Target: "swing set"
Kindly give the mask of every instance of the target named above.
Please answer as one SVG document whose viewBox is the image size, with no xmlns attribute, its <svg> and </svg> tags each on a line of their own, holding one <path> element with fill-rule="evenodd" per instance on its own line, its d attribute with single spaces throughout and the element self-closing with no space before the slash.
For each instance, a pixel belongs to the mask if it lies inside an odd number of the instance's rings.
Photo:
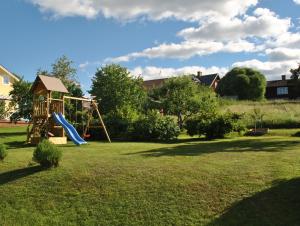
<svg viewBox="0 0 300 226">
<path fill-rule="evenodd" d="M 64 96 L 64 100 L 68 99 L 71 100 L 75 100 L 75 121 L 77 125 L 78 123 L 78 118 L 77 114 L 78 110 L 78 101 L 81 101 L 81 107 L 82 105 L 81 113 L 82 113 L 87 110 L 87 118 L 85 126 L 84 123 L 83 125 L 83 130 L 82 137 L 87 139 L 91 137 L 90 130 L 91 129 L 98 128 L 103 129 L 107 138 L 110 143 L 111 141 L 101 115 L 99 109 L 97 102 L 95 100 L 86 98 L 80 98 L 76 97 Z M 93 118 L 95 111 L 97 116 L 100 121 L 100 125 L 96 126 L 91 125 L 91 122 Z M 83 117 L 81 114 L 81 119 L 82 123 L 84 122 Z"/>
<path fill-rule="evenodd" d="M 100 113 L 98 105 L 96 101 L 92 99 L 75 97 L 64 96 L 69 92 L 60 80 L 56 78 L 47 76 L 39 75 L 34 82 L 30 90 L 33 95 L 33 105 L 32 120 L 28 126 L 27 131 L 27 142 L 30 143 L 35 144 L 39 143 L 41 139 L 46 138 L 51 142 L 55 144 L 66 144 L 67 142 L 66 133 L 73 142 L 78 145 L 86 143 L 82 138 L 90 138 L 89 130 L 90 130 L 94 112 L 96 112 L 96 116 L 99 118 L 100 124 L 98 127 L 104 130 L 107 140 L 111 142 L 110 138 Z M 76 100 L 76 112 L 75 117 L 77 122 L 78 101 L 81 101 L 82 105 L 82 109 L 87 110 L 87 121 L 84 127 L 82 136 L 80 136 L 74 127 L 64 118 L 65 112 L 65 106 L 66 100 Z M 59 98 L 53 98 L 55 93 L 55 97 L 59 96 Z"/>
</svg>

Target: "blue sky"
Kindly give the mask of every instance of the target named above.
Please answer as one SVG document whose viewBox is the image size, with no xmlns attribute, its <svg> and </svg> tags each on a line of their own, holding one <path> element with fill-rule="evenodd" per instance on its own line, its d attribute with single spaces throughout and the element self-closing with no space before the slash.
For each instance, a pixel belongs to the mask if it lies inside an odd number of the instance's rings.
<svg viewBox="0 0 300 226">
<path fill-rule="evenodd" d="M 163 2 L 156 0 L 143 1 L 137 0 L 64 0 L 1 0 L 0 24 L 2 33 L 0 37 L 0 63 L 11 71 L 23 76 L 28 80 L 33 80 L 38 68 L 49 69 L 51 65 L 58 57 L 65 55 L 74 61 L 74 65 L 78 71 L 78 77 L 85 90 L 89 89 L 91 76 L 93 76 L 97 68 L 108 63 L 118 63 L 127 67 L 135 75 L 141 75 L 146 79 L 151 79 L 187 73 L 196 73 L 199 69 L 205 73 L 219 72 L 221 75 L 234 66 L 245 66 L 254 67 L 260 70 L 270 79 L 276 79 L 282 74 L 288 72 L 289 68 L 295 67 L 300 60 L 300 0 L 185 0 L 167 0 Z"/>
</svg>

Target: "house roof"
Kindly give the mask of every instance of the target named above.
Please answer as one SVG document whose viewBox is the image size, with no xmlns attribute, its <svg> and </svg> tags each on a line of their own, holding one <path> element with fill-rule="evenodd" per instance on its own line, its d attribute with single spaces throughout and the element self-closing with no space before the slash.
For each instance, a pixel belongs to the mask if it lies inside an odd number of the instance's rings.
<svg viewBox="0 0 300 226">
<path fill-rule="evenodd" d="M 38 75 L 31 88 L 31 91 L 35 89 L 39 82 L 41 82 L 45 87 L 47 91 L 54 91 L 64 93 L 69 93 L 67 89 L 64 85 L 60 79 L 53 77 L 41 75 Z"/>
<path fill-rule="evenodd" d="M 289 87 L 294 86 L 298 83 L 294 82 L 296 81 L 292 79 L 284 79 L 286 80 L 281 80 L 267 81 L 267 88 L 278 87 Z"/>
<path fill-rule="evenodd" d="M 220 79 L 220 78 L 219 74 L 215 73 L 216 74 L 202 75 L 201 76 L 195 75 L 191 75 L 195 81 L 201 84 L 203 84 L 210 87 L 214 84 L 213 83 L 216 79 Z M 163 79 L 158 79 L 148 80 L 144 81 L 144 87 L 148 89 L 161 86 L 168 78 L 161 78 Z"/>
<path fill-rule="evenodd" d="M 194 75 L 194 77 L 196 80 L 198 82 L 207 86 L 211 87 L 213 84 L 213 83 L 216 79 L 220 79 L 219 73 L 218 75 L 217 73 L 215 74 L 204 75 L 198 76 L 199 75 Z"/>
<path fill-rule="evenodd" d="M 0 64 L 0 68 L 4 71 L 10 76 L 16 80 L 17 81 L 21 80 L 20 79 L 19 76 L 18 76 L 13 73 L 12 73 L 6 69 L 3 65 Z"/>
<path fill-rule="evenodd" d="M 267 87 L 279 87 L 288 86 L 288 80 L 276 80 L 272 81 L 267 81 Z"/>
<path fill-rule="evenodd" d="M 162 85 L 168 78 L 165 78 L 161 79 L 157 79 L 143 81 L 145 82 L 143 84 L 145 88 L 150 89 L 154 87 L 158 87 Z"/>
</svg>

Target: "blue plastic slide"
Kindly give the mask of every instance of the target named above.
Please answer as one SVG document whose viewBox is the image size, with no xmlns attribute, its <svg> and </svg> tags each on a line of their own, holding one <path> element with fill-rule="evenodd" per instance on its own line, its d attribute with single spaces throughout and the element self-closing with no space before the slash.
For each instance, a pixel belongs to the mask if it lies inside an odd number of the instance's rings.
<svg viewBox="0 0 300 226">
<path fill-rule="evenodd" d="M 79 145 L 87 143 L 87 142 L 82 139 L 79 135 L 75 128 L 68 122 L 67 121 L 61 113 L 58 114 L 54 113 L 52 114 L 54 119 L 57 124 L 62 126 L 64 129 L 68 137 L 77 145 Z"/>
</svg>

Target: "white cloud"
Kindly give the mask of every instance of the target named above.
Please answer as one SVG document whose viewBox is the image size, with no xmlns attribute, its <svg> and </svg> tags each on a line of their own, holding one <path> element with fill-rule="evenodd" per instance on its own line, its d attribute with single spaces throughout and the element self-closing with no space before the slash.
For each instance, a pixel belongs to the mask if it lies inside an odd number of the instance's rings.
<svg viewBox="0 0 300 226">
<path fill-rule="evenodd" d="M 253 16 L 244 15 L 243 19 L 235 17 L 235 18 L 212 19 L 203 22 L 200 28 L 190 28 L 182 30 L 179 34 L 185 40 L 179 43 L 163 44 L 137 52 L 132 53 L 114 58 L 109 58 L 105 61 L 118 63 L 123 62 L 127 62 L 134 59 L 144 57 L 152 59 L 153 58 L 164 58 L 187 59 L 196 56 L 201 56 L 208 55 L 219 52 L 227 53 L 250 52 L 261 52 L 268 46 L 268 48 L 272 48 L 279 46 L 271 42 L 282 42 L 288 38 L 290 38 L 288 41 L 295 40 L 294 44 L 298 42 L 298 37 L 283 37 L 288 31 L 291 26 L 291 22 L 290 18 L 280 19 L 278 15 L 268 9 L 263 8 L 259 8 L 254 11 Z M 260 44 L 254 40 L 255 37 L 262 40 Z M 274 41 L 276 37 L 281 37 L 282 41 Z M 253 38 L 251 42 L 246 38 Z M 293 36 L 294 34 L 288 35 Z"/>
<path fill-rule="evenodd" d="M 271 61 L 269 61 L 263 62 L 256 59 L 255 59 L 247 61 L 237 62 L 233 64 L 233 67 L 247 67 L 254 68 L 260 71 L 267 76 L 267 80 L 271 80 L 280 79 L 280 76 L 284 74 L 289 74 L 289 69 L 297 67 L 297 62 L 293 61 L 269 62 Z"/>
<path fill-rule="evenodd" d="M 225 18 L 222 20 L 211 20 L 202 24 L 199 28 L 193 28 L 195 27 L 185 29 L 179 32 L 178 35 L 183 37 L 186 40 L 192 40 L 196 41 L 203 40 L 236 40 L 243 39 L 249 37 L 258 37 L 262 38 L 275 37 L 283 33 L 287 32 L 291 24 L 290 18 L 281 19 L 278 15 L 268 9 L 258 8 L 254 11 L 254 15 L 252 16 L 245 15 L 243 19 L 237 18 Z"/>
<path fill-rule="evenodd" d="M 77 16 L 81 16 L 85 17 L 89 19 L 96 17 L 98 13 L 98 11 L 94 6 L 94 4 L 92 0 L 63 0 L 65 1 L 59 0 L 30 0 L 33 4 L 38 6 L 41 12 L 46 13 L 44 12 L 49 12 L 53 13 L 54 17 Z"/>
<path fill-rule="evenodd" d="M 300 33 L 285 32 L 277 36 L 275 39 L 269 40 L 266 42 L 268 46 L 275 47 L 282 47 L 295 48 L 299 48 L 300 46 Z"/>
<path fill-rule="evenodd" d="M 184 43 L 177 44 L 173 43 L 169 44 L 162 44 L 158 46 L 146 49 L 140 52 L 136 52 L 126 55 L 114 58 L 107 58 L 105 61 L 106 63 L 111 62 L 118 63 L 123 62 L 127 62 L 134 59 L 143 57 L 152 59 L 153 58 L 166 58 L 187 59 L 196 55 L 200 56 L 205 55 L 211 54 L 220 51 L 224 47 L 222 43 L 216 42 L 182 42 Z"/>
<path fill-rule="evenodd" d="M 176 68 L 168 67 L 169 68 L 161 67 L 156 67 L 152 66 L 144 67 L 137 67 L 131 70 L 131 73 L 136 76 L 142 76 L 144 80 L 158 79 L 190 74 L 197 74 L 198 71 L 202 71 L 204 75 L 205 74 L 218 73 L 222 76 L 226 74 L 231 68 L 236 67 L 247 67 L 254 68 L 258 70 L 267 76 L 267 80 L 273 80 L 280 79 L 283 74 L 289 75 L 290 68 L 296 68 L 298 64 L 294 61 L 289 61 L 273 62 L 267 61 L 263 62 L 256 59 L 247 61 L 237 62 L 233 64 L 229 67 L 219 67 L 215 66 L 206 68 L 206 67 L 193 66 L 189 66 L 180 68 Z"/>
<path fill-rule="evenodd" d="M 297 4 L 300 4 L 300 0 L 295 0 L 293 1 Z"/>
<path fill-rule="evenodd" d="M 228 70 L 227 68 L 221 67 L 223 68 L 217 67 L 208 67 L 210 68 L 195 66 L 190 66 L 179 68 L 167 68 L 150 66 L 148 67 L 137 67 L 131 70 L 131 73 L 136 76 L 142 76 L 144 80 L 148 80 L 161 78 L 165 78 L 182 75 L 193 74 L 197 74 L 198 71 L 200 71 L 204 74 L 219 73 L 220 75 L 224 75 Z"/>
<path fill-rule="evenodd" d="M 28 0 L 38 6 L 42 12 L 49 12 L 53 14 L 57 17 L 76 16 L 82 16 L 88 18 L 93 18 L 99 15 L 101 15 L 107 18 L 113 18 L 122 21 L 134 20 L 140 17 L 145 17 L 152 20 L 160 20 L 168 18 L 175 18 L 179 20 L 192 21 L 198 21 L 206 17 L 216 16 L 221 17 L 233 17 L 244 13 L 249 7 L 254 6 L 258 3 L 258 0 L 217 0 L 213 1 L 209 0 L 188 0 L 184 1 L 180 0 L 148 0 L 146 1 L 136 0 L 65 0 Z"/>
<path fill-rule="evenodd" d="M 231 53 L 244 52 L 254 52 L 259 51 L 264 47 L 260 46 L 257 46 L 254 44 L 244 40 L 239 40 L 235 42 L 231 41 L 226 43 L 210 41 L 195 42 L 185 41 L 181 43 L 177 44 L 173 43 L 169 44 L 162 44 L 158 46 L 146 49 L 140 52 L 136 52 L 114 58 L 108 58 L 103 61 L 106 63 L 117 63 L 126 62 L 140 58 L 147 58 L 151 59 L 156 58 L 163 58 L 184 59 L 188 59 L 195 56 L 201 56 L 208 55 L 219 52 L 227 52 Z"/>
<path fill-rule="evenodd" d="M 136 0 L 26 0 L 39 7 L 40 11 L 56 18 L 62 17 L 79 16 L 90 19 L 102 16 L 106 18 L 112 18 L 119 21 L 124 22 L 132 21 L 140 18 L 157 21 L 167 19 L 174 19 L 182 21 L 198 22 L 199 26 L 185 29 L 177 33 L 184 39 L 178 43 L 166 43 L 114 58 L 108 58 L 104 62 L 127 62 L 142 57 L 151 59 L 156 58 L 163 58 L 186 59 L 196 56 L 202 56 L 220 52 L 230 53 L 245 52 L 254 52 L 265 53 L 270 60 L 263 62 L 256 59 L 240 62 L 236 62 L 231 66 L 245 66 L 257 68 L 270 77 L 270 79 L 288 72 L 290 68 L 295 67 L 299 58 L 300 33 L 293 33 L 289 30 L 292 26 L 290 18 L 281 18 L 273 12 L 268 9 L 259 8 L 254 10 L 253 14 L 246 15 L 247 10 L 257 4 L 260 0 L 188 0 L 184 1 L 180 0 L 148 0 L 146 1 Z M 141 74 L 147 78 L 153 78 L 163 76 L 171 76 L 177 74 L 195 73 L 200 70 L 205 73 L 216 72 L 226 72 L 227 68 L 219 68 L 217 67 L 207 68 L 193 66 L 176 69 L 172 68 L 146 67 L 145 68 L 137 67 L 131 71 L 135 74 Z M 78 66 L 82 70 L 96 64 L 92 62 L 86 62 Z M 300 0 L 294 0 L 295 3 L 300 4 Z M 258 43 L 255 39 L 261 40 Z M 102 64 L 97 61 L 97 65 Z"/>
<path fill-rule="evenodd" d="M 80 64 L 79 65 L 78 67 L 83 70 L 84 69 L 90 65 L 90 62 L 88 61 L 85 62 Z"/>
<path fill-rule="evenodd" d="M 267 56 L 269 57 L 270 61 L 277 62 L 292 60 L 296 61 L 299 60 L 300 60 L 300 49 L 282 48 L 276 48 L 274 49 L 267 49 L 266 52 Z"/>
</svg>

